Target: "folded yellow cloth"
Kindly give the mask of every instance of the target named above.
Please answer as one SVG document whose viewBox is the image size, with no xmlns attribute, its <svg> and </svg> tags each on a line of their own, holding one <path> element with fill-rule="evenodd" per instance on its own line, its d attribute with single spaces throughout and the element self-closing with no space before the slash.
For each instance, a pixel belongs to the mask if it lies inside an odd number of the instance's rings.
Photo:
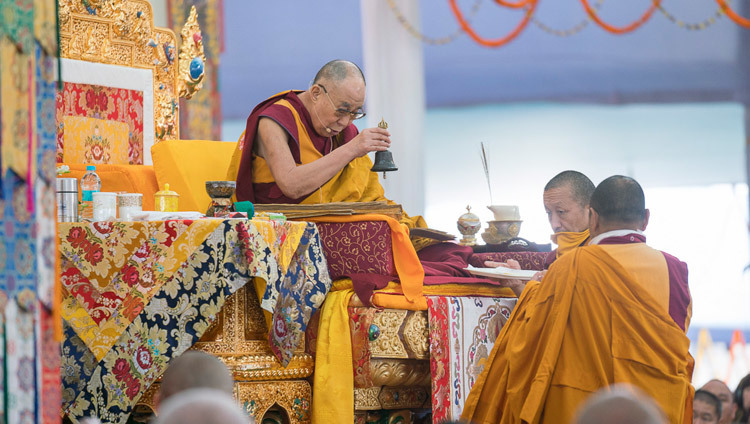
<svg viewBox="0 0 750 424">
<path fill-rule="evenodd" d="M 353 293 L 351 289 L 329 292 L 321 309 L 317 339 L 314 381 L 315 392 L 313 396 L 312 415 L 312 424 L 345 423 L 354 422 L 354 389 L 351 339 L 347 306 Z"/>
</svg>

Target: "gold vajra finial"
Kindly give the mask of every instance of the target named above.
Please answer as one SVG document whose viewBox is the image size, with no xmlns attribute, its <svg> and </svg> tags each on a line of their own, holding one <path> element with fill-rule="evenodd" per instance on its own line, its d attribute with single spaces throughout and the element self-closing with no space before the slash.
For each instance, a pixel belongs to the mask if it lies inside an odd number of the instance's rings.
<svg viewBox="0 0 750 424">
<path fill-rule="evenodd" d="M 381 118 L 381 120 L 378 125 L 379 128 L 386 129 L 388 128 L 388 126 L 387 122 L 384 121 L 384 118 Z"/>
</svg>

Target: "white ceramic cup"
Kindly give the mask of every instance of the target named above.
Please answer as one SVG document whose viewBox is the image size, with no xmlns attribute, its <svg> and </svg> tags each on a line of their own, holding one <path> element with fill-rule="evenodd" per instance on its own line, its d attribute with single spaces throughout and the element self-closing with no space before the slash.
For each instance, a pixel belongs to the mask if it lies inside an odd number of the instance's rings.
<svg viewBox="0 0 750 424">
<path fill-rule="evenodd" d="M 492 205 L 487 207 L 493 212 L 495 221 L 503 221 L 520 220 L 520 216 L 519 207 L 515 205 Z"/>
<path fill-rule="evenodd" d="M 121 221 L 132 221 L 132 217 L 134 214 L 138 214 L 142 212 L 143 195 L 139 193 L 123 193 L 118 196 L 119 217 Z"/>
<path fill-rule="evenodd" d="M 104 221 L 115 220 L 117 217 L 117 193 L 109 192 L 95 192 L 92 194 L 93 200 L 92 202 L 93 206 L 93 221 Z"/>
</svg>

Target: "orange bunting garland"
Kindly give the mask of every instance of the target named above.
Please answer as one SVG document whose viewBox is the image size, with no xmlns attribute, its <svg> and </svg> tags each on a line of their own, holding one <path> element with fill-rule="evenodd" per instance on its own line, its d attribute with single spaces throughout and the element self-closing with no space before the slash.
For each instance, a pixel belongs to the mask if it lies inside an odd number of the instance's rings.
<svg viewBox="0 0 750 424">
<path fill-rule="evenodd" d="M 594 9 L 589 5 L 588 0 L 580 0 L 590 18 L 608 32 L 616 34 L 622 34 L 630 32 L 636 29 L 648 21 L 660 4 L 662 0 L 653 0 L 653 3 L 641 18 L 624 27 L 615 27 L 601 20 Z M 720 2 L 724 0 L 716 0 Z"/>
<path fill-rule="evenodd" d="M 743 17 L 738 14 L 727 4 L 726 0 L 716 0 L 719 5 L 729 18 L 739 25 L 746 28 L 750 28 L 750 19 Z"/>
<path fill-rule="evenodd" d="M 521 8 L 525 7 L 530 4 L 532 0 L 520 0 L 516 3 L 512 3 L 505 0 L 494 0 L 495 2 L 496 3 L 502 6 L 510 8 Z"/>
<path fill-rule="evenodd" d="M 477 34 L 470 25 L 464 18 L 462 13 L 458 7 L 455 0 L 450 0 L 451 8 L 461 27 L 473 40 L 485 47 L 499 47 L 504 45 L 511 41 L 518 36 L 527 25 L 530 20 L 539 0 L 520 0 L 525 4 L 521 7 L 526 7 L 525 15 L 523 19 L 515 29 L 504 37 L 497 39 L 486 39 Z M 500 4 L 504 4 L 503 0 L 494 0 Z"/>
<path fill-rule="evenodd" d="M 646 23 L 652 16 L 656 10 L 660 10 L 669 20 L 688 30 L 699 30 L 704 29 L 713 24 L 722 14 L 726 14 L 733 22 L 745 28 L 750 29 L 750 17 L 744 17 L 731 8 L 727 0 L 716 0 L 719 6 L 714 16 L 695 24 L 680 21 L 661 7 L 662 0 L 651 0 L 651 5 L 638 19 L 625 26 L 614 26 L 602 20 L 596 9 L 603 0 L 599 0 L 593 8 L 589 0 L 580 0 L 589 18 L 603 29 L 610 33 L 620 35 L 634 31 Z M 566 36 L 579 32 L 589 22 L 586 19 L 569 31 L 555 31 L 533 19 L 533 15 L 540 0 L 493 0 L 497 5 L 513 9 L 524 9 L 525 14 L 522 20 L 512 31 L 502 38 L 494 39 L 485 39 L 477 33 L 465 17 L 457 4 L 457 0 L 450 0 L 451 9 L 460 26 L 461 30 L 467 34 L 476 42 L 485 47 L 501 47 L 516 38 L 526 27 L 530 20 L 542 29 L 555 35 Z"/>
</svg>

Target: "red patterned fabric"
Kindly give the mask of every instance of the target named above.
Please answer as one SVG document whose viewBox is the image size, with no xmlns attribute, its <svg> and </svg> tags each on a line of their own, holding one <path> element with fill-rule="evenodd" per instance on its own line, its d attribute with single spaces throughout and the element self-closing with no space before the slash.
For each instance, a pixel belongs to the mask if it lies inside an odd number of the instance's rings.
<svg viewBox="0 0 750 424">
<path fill-rule="evenodd" d="M 317 223 L 328 265 L 330 276 L 334 279 L 352 274 L 372 274 L 397 276 L 392 255 L 392 245 L 389 225 L 384 221 L 357 221 L 359 222 L 335 223 Z"/>
<path fill-rule="evenodd" d="M 320 312 L 316 311 L 312 316 L 305 331 L 305 351 L 309 354 L 315 356 L 317 348 L 318 325 L 319 325 Z"/>
<path fill-rule="evenodd" d="M 489 358 L 498 335 L 510 316 L 518 299 L 465 296 L 428 296 L 428 310 L 430 325 L 430 347 L 432 378 L 433 423 L 440 423 L 460 418 L 467 397 Z"/>
<path fill-rule="evenodd" d="M 370 362 L 371 354 L 369 348 L 369 330 L 374 318 L 376 309 L 372 308 L 356 307 L 348 307 L 352 345 L 352 355 L 354 375 L 354 388 L 361 388 L 373 386 L 370 369 Z"/>
<path fill-rule="evenodd" d="M 60 406 L 62 403 L 62 396 L 60 390 L 62 384 L 60 372 L 61 361 L 60 354 L 60 343 L 54 339 L 54 321 L 50 311 L 40 304 L 39 306 L 40 314 L 40 334 L 39 341 L 41 354 L 39 359 L 41 375 L 39 379 L 41 387 L 38 391 L 40 399 L 40 408 L 39 415 L 41 423 L 60 423 Z"/>
<path fill-rule="evenodd" d="M 352 279 L 354 291 L 359 298 L 368 306 L 374 290 L 384 288 L 388 282 L 397 278 L 398 274 L 395 268 L 390 227 L 386 221 L 357 221 L 340 223 L 330 222 L 321 222 L 317 223 L 329 270 L 332 279 L 348 277 Z"/>
<path fill-rule="evenodd" d="M 430 354 L 430 364 L 432 380 L 432 423 L 438 423 L 449 420 L 449 413 L 451 404 L 450 393 L 448 389 L 450 382 L 450 360 L 449 356 L 450 350 L 448 343 L 450 339 L 448 324 L 448 309 L 447 297 L 428 297 Z"/>
<path fill-rule="evenodd" d="M 128 156 L 130 164 L 143 164 L 143 91 L 66 82 L 62 91 L 58 92 L 56 98 L 57 148 L 57 163 L 63 162 L 63 140 L 64 132 L 63 117 L 68 116 L 77 116 L 101 119 L 126 123 L 129 129 L 129 137 Z"/>
<path fill-rule="evenodd" d="M 476 267 L 484 267 L 484 261 L 506 262 L 509 259 L 513 259 L 519 262 L 522 269 L 527 270 L 541 270 L 545 269 L 545 261 L 549 252 L 491 252 L 489 253 L 478 253 L 474 254 L 469 257 L 469 264 Z"/>
</svg>

